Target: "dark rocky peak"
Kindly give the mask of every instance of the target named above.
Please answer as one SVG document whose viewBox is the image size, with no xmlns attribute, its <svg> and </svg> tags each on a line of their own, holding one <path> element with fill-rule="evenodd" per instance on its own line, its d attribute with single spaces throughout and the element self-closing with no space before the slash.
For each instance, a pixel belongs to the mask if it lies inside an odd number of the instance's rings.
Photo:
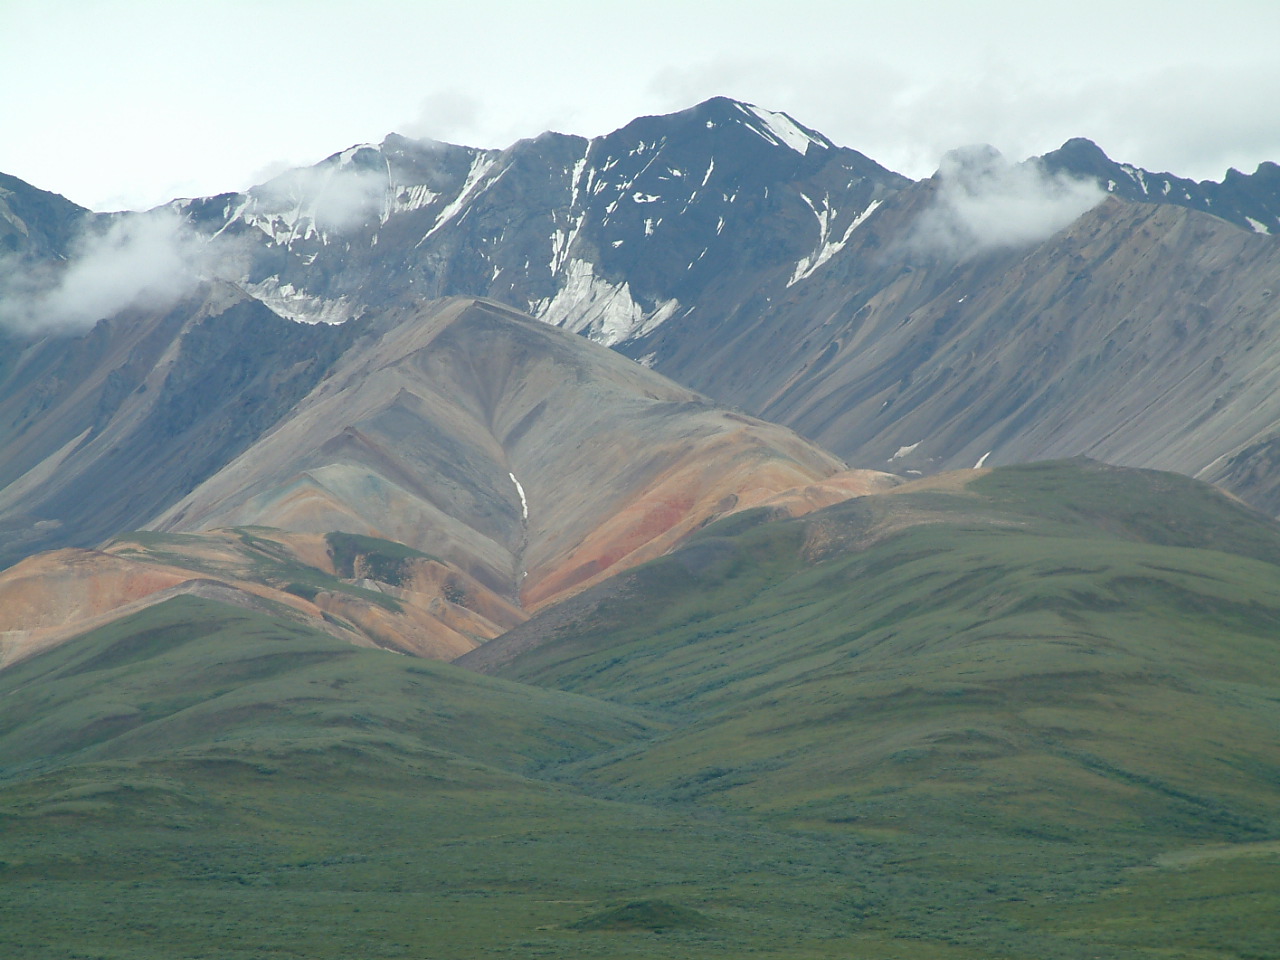
<svg viewBox="0 0 1280 960">
<path fill-rule="evenodd" d="M 723 97 L 715 97 L 698 105 L 689 111 L 710 130 L 722 126 L 741 125 L 769 143 L 790 148 L 803 155 L 815 150 L 837 150 L 836 145 L 821 133 L 800 124 L 784 112 L 771 111 L 752 104 Z"/>
<path fill-rule="evenodd" d="M 1257 233 L 1270 234 L 1280 233 L 1280 167 L 1273 163 L 1262 163 L 1252 176 L 1233 169 L 1228 171 L 1222 182 L 1196 181 L 1166 172 L 1152 172 L 1131 164 L 1114 161 L 1097 145 L 1085 138 L 1073 138 L 1057 150 L 1044 155 L 1039 160 L 1047 170 L 1093 179 L 1108 192 L 1126 200 L 1138 202 L 1166 203 L 1206 212 Z"/>
<path fill-rule="evenodd" d="M 788 115 L 719 96 L 674 114 L 638 118 L 618 130 L 593 141 L 593 165 L 602 170 L 617 168 L 621 171 L 654 170 L 655 177 L 688 183 L 689 177 L 705 172 L 714 158 L 721 179 L 758 171 L 766 176 L 788 177 L 803 169 L 815 169 L 828 160 L 828 154 L 839 150 L 829 139 L 791 119 Z"/>
<path fill-rule="evenodd" d="M 11 255 L 40 259 L 48 258 L 65 259 L 72 241 L 82 228 L 86 220 L 95 217 L 92 212 L 59 195 L 39 189 L 16 177 L 0 173 L 0 256 Z"/>
</svg>

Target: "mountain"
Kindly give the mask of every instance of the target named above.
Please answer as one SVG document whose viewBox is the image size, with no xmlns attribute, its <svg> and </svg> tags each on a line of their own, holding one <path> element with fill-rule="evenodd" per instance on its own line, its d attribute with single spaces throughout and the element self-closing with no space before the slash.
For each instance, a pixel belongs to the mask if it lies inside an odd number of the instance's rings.
<svg viewBox="0 0 1280 960">
<path fill-rule="evenodd" d="M 1126 163 L 1112 161 L 1095 143 L 1083 138 L 1075 138 L 1066 142 L 1062 147 L 1043 156 L 1040 161 L 1050 171 L 1090 177 L 1112 194 L 1130 201 L 1166 203 L 1203 212 L 1259 233 L 1268 234 L 1280 233 L 1280 165 L 1269 161 L 1260 164 L 1252 176 L 1230 169 L 1222 182 L 1204 181 L 1197 182 L 1168 173 L 1153 173 Z"/>
<path fill-rule="evenodd" d="M 641 118 L 609 135 L 592 139 L 549 133 L 495 152 L 389 136 L 382 144 L 354 146 L 313 167 L 290 172 L 247 193 L 174 203 L 203 234 L 243 241 L 246 263 L 242 284 L 274 308 L 304 319 L 339 319 L 407 297 L 480 296 L 505 302 L 552 324 L 613 345 L 689 312 L 707 299 L 756 292 L 755 273 L 810 258 L 813 269 L 831 253 L 863 212 L 910 181 L 780 114 L 720 97 L 672 116 Z M 825 225 L 820 239 L 810 236 L 814 216 Z"/>
<path fill-rule="evenodd" d="M 38 189 L 15 177 L 0 173 L 0 256 L 9 257 L 16 255 L 30 263 L 49 258 L 64 259 L 70 255 L 73 243 L 88 223 L 97 218 L 91 212 L 56 194 Z"/>
<path fill-rule="evenodd" d="M 719 97 L 666 117 L 646 117 L 592 141 L 553 133 L 496 152 L 392 138 L 343 152 L 245 193 L 175 204 L 205 235 L 236 239 L 238 282 L 287 315 L 330 320 L 415 297 L 459 294 L 494 298 L 608 345 L 719 401 L 791 427 L 859 466 L 922 472 L 1081 454 L 1126 465 L 1171 469 L 1223 484 L 1271 513 L 1280 512 L 1280 496 L 1269 478 L 1280 415 L 1269 389 L 1277 247 L 1267 232 L 1280 226 L 1276 167 L 1202 184 L 1116 162 L 1083 138 L 1021 165 L 977 149 L 916 184 L 781 114 Z"/>
<path fill-rule="evenodd" d="M 1083 138 L 1020 165 L 979 149 L 947 159 L 937 175 L 915 184 L 781 113 L 719 97 L 669 116 L 640 118 L 612 134 L 591 139 L 550 133 L 497 151 L 389 137 L 380 144 L 358 145 L 247 191 L 170 204 L 216 252 L 218 273 L 284 317 L 338 321 L 451 295 L 490 298 L 607 345 L 724 404 L 788 426 L 859 466 L 925 472 L 1080 454 L 1116 463 L 1174 470 L 1218 482 L 1271 513 L 1280 512 L 1280 496 L 1270 478 L 1280 419 L 1270 388 L 1270 331 L 1275 327 L 1275 238 L 1265 235 L 1280 213 L 1274 164 L 1202 184 L 1116 162 Z M 51 214 L 39 229 L 55 234 Z"/>
<path fill-rule="evenodd" d="M 944 185 L 929 182 L 890 201 L 854 236 L 844 258 L 827 265 L 824 283 L 802 285 L 774 307 L 733 319 L 734 339 L 690 325 L 660 330 L 625 350 L 666 358 L 654 365 L 677 379 L 794 428 L 860 465 L 926 471 L 1084 453 L 1114 463 L 1170 469 L 1228 484 L 1230 489 L 1271 513 L 1280 510 L 1271 476 L 1236 469 L 1243 452 L 1274 438 L 1280 413 L 1271 383 L 1276 358 L 1268 346 L 1280 317 L 1272 289 L 1280 264 L 1276 242 L 1180 207 L 1105 200 L 1042 243 L 989 251 L 961 259 L 901 244 Z M 779 344 L 765 356 L 751 344 Z"/>
<path fill-rule="evenodd" d="M 213 284 L 163 310 L 128 309 L 80 335 L 52 334 L 12 339 L 0 373 L 0 566 L 43 548 L 90 545 L 139 526 L 243 450 L 323 377 L 333 362 L 361 332 L 360 324 L 341 327 L 297 326 L 227 284 Z"/>
<path fill-rule="evenodd" d="M 450 560 L 466 555 L 473 575 L 535 605 L 546 596 L 585 582 L 638 549 L 646 559 L 714 513 L 745 507 L 768 495 L 837 473 L 844 465 L 781 428 L 728 412 L 625 359 L 497 305 L 462 299 L 396 316 L 382 336 L 346 356 L 330 377 L 255 445 L 154 519 L 158 530 L 179 531 L 260 524 L 317 532 L 354 527 L 350 532 L 379 533 Z"/>
<path fill-rule="evenodd" d="M 712 518 L 762 504 L 790 515 L 896 482 L 889 474 L 844 471 L 844 463 L 779 427 L 726 410 L 609 350 L 492 303 L 463 299 L 441 301 L 338 326 L 295 326 L 245 294 L 217 286 L 161 315 L 121 317 L 76 339 L 41 339 L 14 372 L 5 409 L 18 412 L 11 425 L 10 556 L 21 556 L 43 546 L 99 547 L 32 557 L 0 575 L 0 663 L 13 661 L 174 594 L 216 588 L 253 608 L 271 607 L 344 639 L 448 660 L 519 623 L 529 611 L 663 552 Z"/>
</svg>

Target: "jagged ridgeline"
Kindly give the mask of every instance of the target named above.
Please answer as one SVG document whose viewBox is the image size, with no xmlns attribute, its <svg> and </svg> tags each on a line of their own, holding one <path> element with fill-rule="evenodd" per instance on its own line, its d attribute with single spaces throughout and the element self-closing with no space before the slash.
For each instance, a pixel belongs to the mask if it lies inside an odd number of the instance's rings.
<svg viewBox="0 0 1280 960">
<path fill-rule="evenodd" d="M 1277 312 L 1280 166 L 1201 183 L 1112 160 L 1086 139 L 1017 165 L 988 150 L 959 151 L 931 178 L 914 183 L 781 113 L 719 97 L 669 116 L 641 118 L 604 137 L 548 134 L 495 151 L 390 136 L 380 144 L 358 145 L 242 193 L 178 201 L 147 216 L 78 214 L 125 234 L 148 216 L 171 216 L 182 224 L 178 246 L 193 258 L 287 318 L 341 320 L 439 296 L 486 297 L 609 345 L 715 400 L 793 428 L 858 466 L 922 472 L 1081 454 L 1124 465 L 1171 469 L 1224 485 L 1270 513 L 1280 512 L 1272 462 L 1280 413 L 1271 379 Z M 4 181 L 9 239 L 29 258 L 67 254 L 74 206 L 17 181 Z"/>
</svg>

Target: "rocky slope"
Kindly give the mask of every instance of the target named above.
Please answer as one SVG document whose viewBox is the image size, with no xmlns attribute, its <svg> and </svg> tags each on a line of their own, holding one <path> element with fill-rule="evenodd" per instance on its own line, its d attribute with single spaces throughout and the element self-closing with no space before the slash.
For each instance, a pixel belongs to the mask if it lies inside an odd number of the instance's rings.
<svg viewBox="0 0 1280 960">
<path fill-rule="evenodd" d="M 464 299 L 439 301 L 340 326 L 294 327 L 245 294 L 217 286 L 167 312 L 103 323 L 74 341 L 37 341 L 14 371 L 8 407 L 14 414 L 5 517 L 17 532 L 6 547 L 15 560 L 40 546 L 89 545 L 140 526 L 157 532 L 125 535 L 102 549 L 41 554 L 0 576 L 0 659 L 14 660 L 170 596 L 210 585 L 265 604 L 343 639 L 449 660 L 519 623 L 530 610 L 662 553 L 713 518 L 758 505 L 791 514 L 897 481 L 887 474 L 844 470 L 840 461 L 780 427 L 728 411 L 609 350 L 494 303 Z"/>
<path fill-rule="evenodd" d="M 924 471 L 1081 453 L 1121 463 L 1174 469 L 1220 482 L 1274 513 L 1280 506 L 1265 469 L 1280 431 L 1266 344 L 1276 321 L 1273 297 L 1280 204 L 1275 164 L 1202 184 L 1113 161 L 1091 142 L 1079 138 L 1037 160 L 1015 166 L 980 148 L 947 158 L 937 176 L 914 184 L 780 113 L 718 97 L 678 114 L 637 119 L 614 133 L 592 139 L 549 133 L 499 151 L 389 137 L 380 144 L 358 145 L 245 192 L 176 202 L 160 214 L 178 212 L 213 253 L 214 270 L 285 316 L 336 321 L 452 295 L 488 297 L 609 345 L 718 401 L 794 428 L 859 466 Z M 23 222 L 32 235 L 58 235 L 58 215 Z"/>
<path fill-rule="evenodd" d="M 165 310 L 126 310 L 76 337 L 58 333 L 12 340 L 0 375 L 0 567 L 42 548 L 92 545 L 139 526 L 245 448 L 325 375 L 332 363 L 359 334 L 360 326 L 303 327 L 284 320 L 236 288 L 221 283 L 206 286 Z"/>
<path fill-rule="evenodd" d="M 792 427 L 858 465 L 922 471 L 1077 454 L 1180 471 L 1220 482 L 1274 513 L 1280 504 L 1264 469 L 1280 425 L 1265 344 L 1278 319 L 1270 292 L 1280 271 L 1274 231 L 1280 229 L 1280 188 L 1274 163 L 1203 184 L 1117 162 L 1083 138 L 1026 164 L 1011 165 L 990 151 L 972 150 L 915 185 L 781 114 L 720 98 L 671 116 L 642 118 L 607 136 L 590 140 L 553 134 L 490 152 L 397 138 L 349 150 L 247 193 L 178 205 L 204 231 L 248 243 L 243 281 L 282 310 L 309 317 L 347 317 L 369 302 L 458 293 L 492 297 L 607 344 L 714 398 Z"/>
<path fill-rule="evenodd" d="M 829 281 L 797 288 L 788 298 L 755 314 L 734 316 L 732 341 L 715 329 L 667 328 L 629 349 L 667 357 L 660 366 L 676 378 L 799 430 L 860 465 L 924 471 L 1082 454 L 1120 464 L 1155 466 L 1219 482 L 1272 513 L 1280 510 L 1273 483 L 1267 474 L 1242 468 L 1241 456 L 1276 436 L 1280 407 L 1274 387 L 1277 357 L 1270 346 L 1280 325 L 1280 304 L 1273 295 L 1280 277 L 1280 244 L 1183 207 L 1106 200 L 1042 243 L 993 250 L 962 258 L 900 244 L 941 186 L 925 184 L 890 201 L 860 232 L 843 258 L 828 265 Z M 749 347 L 757 342 L 779 345 L 766 355 Z"/>
<path fill-rule="evenodd" d="M 184 532 L 227 526 L 264 525 L 321 533 L 339 529 L 399 541 L 452 562 L 495 590 L 531 605 L 597 578 L 619 563 L 634 563 L 662 552 L 709 517 L 750 506 L 781 491 L 827 477 L 843 468 L 840 462 L 778 427 L 732 413 L 608 351 L 491 303 L 456 300 L 407 311 L 347 356 L 276 428 L 152 521 L 158 530 Z"/>
<path fill-rule="evenodd" d="M 95 215 L 61 196 L 35 187 L 15 177 L 0 173 L 0 258 L 18 257 L 28 265 L 50 258 L 65 258 L 70 254 L 73 242 Z M 14 268 L 6 265 L 6 271 Z"/>
</svg>

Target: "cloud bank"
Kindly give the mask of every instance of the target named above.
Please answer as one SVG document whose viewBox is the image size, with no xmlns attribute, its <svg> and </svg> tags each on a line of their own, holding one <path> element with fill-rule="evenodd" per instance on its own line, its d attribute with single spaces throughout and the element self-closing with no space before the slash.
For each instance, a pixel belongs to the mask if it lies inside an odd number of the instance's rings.
<svg viewBox="0 0 1280 960">
<path fill-rule="evenodd" d="M 66 263 L 40 265 L 34 269 L 15 260 L 0 264 L 0 324 L 23 333 L 43 331 L 73 332 L 91 326 L 100 319 L 130 308 L 165 308 L 189 292 L 210 269 L 213 254 L 207 242 L 190 229 L 175 211 L 166 209 L 114 219 L 105 229 L 90 229 L 77 240 Z"/>
<path fill-rule="evenodd" d="M 88 227 L 69 249 L 67 261 L 34 263 L 16 257 L 0 260 L 0 327 L 26 334 L 50 332 L 72 334 L 91 327 L 95 322 L 128 309 L 164 309 L 194 290 L 200 281 L 215 278 L 235 281 L 245 276 L 255 250 L 253 237 L 203 236 L 170 206 L 143 213 L 127 213 L 105 218 Z M 287 171 L 250 191 L 250 209 L 245 215 L 279 241 L 293 235 L 340 234 L 380 216 L 387 201 L 388 173 L 380 156 L 355 149 L 321 165 Z"/>
<path fill-rule="evenodd" d="M 957 149 L 945 155 L 936 176 L 938 187 L 932 204 L 918 218 L 909 243 L 920 252 L 960 259 L 998 248 L 1018 246 L 1042 241 L 1065 227 L 1104 199 L 1106 192 L 1094 181 L 1077 179 L 1064 174 L 1048 174 L 1036 160 L 1013 165 L 991 146 Z"/>
<path fill-rule="evenodd" d="M 358 148 L 352 158 L 290 170 L 260 186 L 252 189 L 250 193 L 263 213 L 277 212 L 299 217 L 309 217 L 318 229 L 328 232 L 341 232 L 359 225 L 380 212 L 386 199 L 388 187 L 388 174 L 379 157 L 377 167 L 363 165 L 355 161 L 360 153 Z"/>
</svg>

